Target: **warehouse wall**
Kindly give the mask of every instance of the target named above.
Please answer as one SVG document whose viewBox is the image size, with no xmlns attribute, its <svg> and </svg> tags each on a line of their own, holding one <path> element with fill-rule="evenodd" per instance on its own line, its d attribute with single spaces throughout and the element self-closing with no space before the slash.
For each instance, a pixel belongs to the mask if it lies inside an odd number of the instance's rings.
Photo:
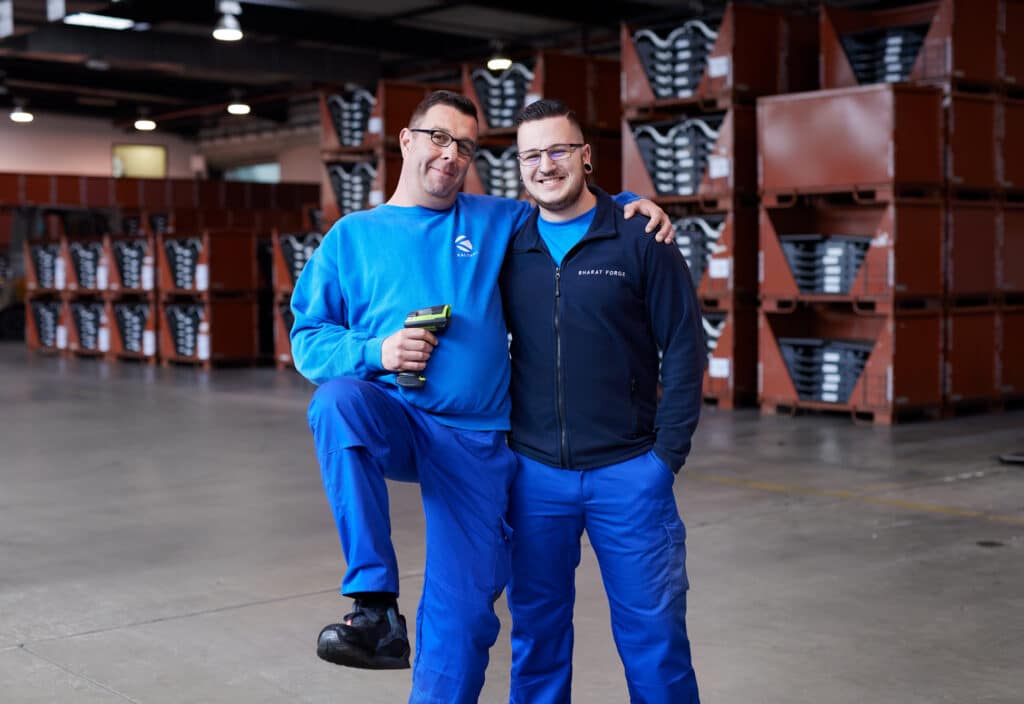
<svg viewBox="0 0 1024 704">
<path fill-rule="evenodd" d="M 197 149 L 201 152 L 209 168 L 221 170 L 258 163 L 275 162 L 280 164 L 282 183 L 319 183 L 323 175 L 320 151 L 320 131 L 318 126 L 307 128 L 289 128 L 200 140 Z"/>
<path fill-rule="evenodd" d="M 167 148 L 168 178 L 188 178 L 192 176 L 189 164 L 190 156 L 198 151 L 194 143 L 159 131 L 147 134 L 115 128 L 109 120 L 72 117 L 36 112 L 34 121 L 29 124 L 15 124 L 3 115 L 0 121 L 0 172 L 33 173 L 54 173 L 96 176 L 112 176 L 112 144 L 140 144 L 161 145 Z"/>
<path fill-rule="evenodd" d="M 307 144 L 296 145 L 280 152 L 278 156 L 281 169 L 281 182 L 299 182 L 316 183 L 321 180 L 323 172 L 320 153 L 319 136 L 317 135 Z"/>
</svg>

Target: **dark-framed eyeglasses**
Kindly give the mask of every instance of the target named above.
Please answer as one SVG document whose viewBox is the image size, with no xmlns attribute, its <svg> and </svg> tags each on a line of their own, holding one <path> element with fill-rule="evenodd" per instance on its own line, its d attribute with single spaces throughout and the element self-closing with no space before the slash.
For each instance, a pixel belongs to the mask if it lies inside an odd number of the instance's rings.
<svg viewBox="0 0 1024 704">
<path fill-rule="evenodd" d="M 432 143 L 441 148 L 445 148 L 454 142 L 459 155 L 466 157 L 472 157 L 476 151 L 477 145 L 472 140 L 456 138 L 444 130 L 436 129 L 409 128 L 411 132 L 415 132 L 428 134 Z"/>
<path fill-rule="evenodd" d="M 582 143 L 571 143 L 569 144 L 556 144 L 544 149 L 536 149 L 526 150 L 518 153 L 517 157 L 522 164 L 528 166 L 537 166 L 541 161 L 543 153 L 547 153 L 550 159 L 554 161 L 563 160 L 569 158 L 576 149 L 585 145 Z"/>
</svg>

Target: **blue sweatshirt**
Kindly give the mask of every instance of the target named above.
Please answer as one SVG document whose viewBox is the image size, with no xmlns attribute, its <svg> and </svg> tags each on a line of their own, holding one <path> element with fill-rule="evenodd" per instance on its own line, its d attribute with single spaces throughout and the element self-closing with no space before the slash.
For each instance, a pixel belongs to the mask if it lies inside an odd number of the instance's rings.
<svg viewBox="0 0 1024 704">
<path fill-rule="evenodd" d="M 389 385 L 390 390 L 447 425 L 470 430 L 507 430 L 509 426 L 509 366 L 507 334 L 497 282 L 507 245 L 532 211 L 528 202 L 460 193 L 453 207 L 443 210 L 385 205 L 347 215 L 331 228 L 298 279 L 290 302 L 296 319 L 291 332 L 292 355 L 298 370 L 316 385 L 338 376 L 377 379 Z M 395 375 L 381 368 L 382 341 L 402 327 L 408 311 L 439 304 L 452 305 L 452 319 L 427 364 L 425 388 L 412 390 L 396 386 Z"/>
</svg>

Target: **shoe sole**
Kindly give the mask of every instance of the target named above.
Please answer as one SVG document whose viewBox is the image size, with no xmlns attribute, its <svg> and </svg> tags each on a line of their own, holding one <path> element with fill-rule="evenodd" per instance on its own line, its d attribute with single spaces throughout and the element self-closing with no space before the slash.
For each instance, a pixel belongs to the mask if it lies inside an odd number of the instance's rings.
<svg viewBox="0 0 1024 704">
<path fill-rule="evenodd" d="M 410 669 L 409 657 L 408 653 L 403 657 L 379 656 L 373 656 L 354 648 L 339 647 L 338 644 L 333 643 L 328 646 L 318 646 L 317 654 L 321 659 L 336 665 L 364 669 L 382 670 L 403 669 Z"/>
</svg>

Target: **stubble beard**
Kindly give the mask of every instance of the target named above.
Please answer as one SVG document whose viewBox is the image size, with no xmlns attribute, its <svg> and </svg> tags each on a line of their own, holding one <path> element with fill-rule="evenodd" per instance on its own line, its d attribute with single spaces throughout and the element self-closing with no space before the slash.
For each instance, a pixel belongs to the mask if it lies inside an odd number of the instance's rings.
<svg viewBox="0 0 1024 704">
<path fill-rule="evenodd" d="M 539 206 L 544 209 L 551 212 L 559 212 L 573 206 L 579 199 L 584 187 L 584 183 L 580 180 L 574 188 L 558 199 L 549 201 L 538 197 L 532 193 L 530 194 Z"/>
</svg>

